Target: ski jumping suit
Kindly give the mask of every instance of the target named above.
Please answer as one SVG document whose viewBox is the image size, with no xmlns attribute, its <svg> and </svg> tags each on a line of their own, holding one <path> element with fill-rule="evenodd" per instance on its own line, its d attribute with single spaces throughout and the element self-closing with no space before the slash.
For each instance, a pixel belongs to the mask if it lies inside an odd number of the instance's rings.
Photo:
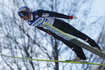
<svg viewBox="0 0 105 70">
<path fill-rule="evenodd" d="M 83 33 L 79 31 L 69 24 L 63 21 L 64 20 L 56 19 L 58 18 L 73 19 L 73 16 L 69 16 L 59 13 L 50 11 L 42 10 L 41 9 L 33 12 L 32 11 L 33 17 L 32 15 L 32 20 L 30 20 L 28 21 L 29 25 L 34 26 L 43 31 L 51 35 L 55 38 L 61 41 L 69 47 L 72 48 L 75 53 L 76 53 L 77 57 L 78 57 L 85 60 L 86 58 L 86 57 L 81 47 L 78 46 L 68 41 L 57 35 L 51 31 L 47 29 L 45 29 L 43 24 L 46 22 L 59 29 L 63 31 L 64 32 L 77 37 L 85 41 L 91 45 L 92 47 L 96 47 L 100 48 L 96 43 L 96 42 L 89 37 Z"/>
</svg>

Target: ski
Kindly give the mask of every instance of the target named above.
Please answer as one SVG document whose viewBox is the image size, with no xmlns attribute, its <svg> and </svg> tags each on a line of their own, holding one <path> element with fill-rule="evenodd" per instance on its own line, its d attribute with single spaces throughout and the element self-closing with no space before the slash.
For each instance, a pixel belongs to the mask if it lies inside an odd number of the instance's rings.
<svg viewBox="0 0 105 70">
<path fill-rule="evenodd" d="M 10 56 L 2 54 L 0 55 L 2 56 L 12 58 L 22 59 L 29 60 L 39 61 L 52 62 L 56 62 L 63 63 L 67 63 L 80 64 L 85 64 L 98 65 L 105 65 L 105 64 L 97 63 L 93 63 L 85 61 L 65 61 L 55 60 L 51 60 L 39 59 L 26 58 L 20 57 Z"/>
<path fill-rule="evenodd" d="M 48 23 L 45 23 L 44 26 L 46 28 L 49 30 L 50 30 L 54 33 L 63 38 L 66 40 L 67 40 L 72 43 L 76 45 L 89 51 L 99 56 L 100 56 L 100 57 L 105 59 L 105 52 L 100 51 L 82 42 L 78 40 L 72 36 L 68 34 L 53 26 Z"/>
</svg>

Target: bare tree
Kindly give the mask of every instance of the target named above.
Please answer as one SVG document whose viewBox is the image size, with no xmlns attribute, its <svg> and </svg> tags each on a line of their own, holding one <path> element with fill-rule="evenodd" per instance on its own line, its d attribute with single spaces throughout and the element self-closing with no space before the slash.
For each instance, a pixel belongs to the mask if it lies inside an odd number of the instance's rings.
<svg viewBox="0 0 105 70">
<path fill-rule="evenodd" d="M 100 66 L 95 66 L 90 70 L 105 70 L 105 66 L 104 66 L 98 65 Z"/>
<path fill-rule="evenodd" d="M 4 54 L 11 56 L 17 56 L 25 58 L 37 59 L 41 59 L 56 60 L 62 60 L 66 59 L 61 55 L 65 52 L 67 53 L 68 48 L 60 42 L 52 37 L 50 36 L 49 36 L 36 28 L 32 27 L 29 27 L 26 22 L 20 19 L 17 14 L 18 8 L 24 5 L 26 5 L 30 7 L 34 10 L 34 8 L 42 8 L 47 9 L 53 11 L 60 12 L 69 15 L 77 15 L 77 14 L 82 7 L 86 4 L 87 10 L 85 10 L 82 13 L 85 18 L 84 20 L 79 22 L 81 25 L 80 31 L 84 30 L 86 28 L 84 28 L 85 24 L 85 20 L 87 20 L 87 17 L 91 9 L 92 1 L 90 0 L 71 0 L 67 1 L 59 0 L 43 0 L 45 1 L 39 0 L 32 0 L 28 2 L 26 1 L 28 0 L 19 0 L 21 1 L 14 0 L 10 0 L 10 2 L 11 6 L 9 6 L 4 2 L 0 2 L 0 4 L 2 4 L 4 12 L 1 10 L 0 14 L 2 17 L 2 23 L 0 20 L 0 24 L 2 24 L 1 28 L 0 29 L 1 38 L 0 43 L 0 51 L 3 55 Z M 28 60 L 22 59 L 24 60 L 13 58 L 12 58 L 1 56 L 2 60 L 0 63 L 4 65 L 2 65 L 2 70 L 46 70 L 44 69 L 51 70 L 66 70 L 64 69 L 72 70 L 75 68 L 79 70 L 86 70 L 91 68 L 90 65 L 80 65 L 80 67 L 78 67 L 77 63 L 76 65 L 72 64 L 68 64 L 53 62 L 43 62 Z M 99 38 L 98 42 L 102 44 L 103 46 L 104 38 L 104 32 L 102 31 Z M 75 55 L 71 53 L 73 52 L 69 52 L 70 55 L 67 55 L 71 60 L 72 56 L 76 56 Z M 96 57 L 92 55 L 94 54 L 89 54 L 91 55 L 90 58 L 94 57 Z M 71 23 L 71 21 L 68 21 L 68 23 Z M 92 62 L 91 59 L 88 61 Z M 31 3 L 33 4 L 29 4 L 29 2 Z M 74 24 L 71 25 L 75 26 Z M 98 60 L 99 58 L 95 59 Z M 9 11 L 6 10 L 10 9 L 9 10 Z M 13 6 L 15 7 L 10 7 Z M 61 7 L 63 8 L 58 8 Z M 96 21 L 95 24 L 97 21 L 96 19 Z M 36 3 L 36 7 L 35 5 Z M 82 26 L 83 24 L 84 26 Z M 88 5 L 90 6 L 87 6 Z M 103 29 L 104 31 L 104 28 Z M 104 49 L 104 46 L 103 47 Z M 4 68 L 5 67 L 7 68 Z"/>
</svg>

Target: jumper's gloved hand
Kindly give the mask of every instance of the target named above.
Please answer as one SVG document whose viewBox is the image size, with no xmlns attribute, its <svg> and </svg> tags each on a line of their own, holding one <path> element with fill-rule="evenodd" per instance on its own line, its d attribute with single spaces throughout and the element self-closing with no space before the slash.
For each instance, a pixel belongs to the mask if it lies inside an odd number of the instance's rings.
<svg viewBox="0 0 105 70">
<path fill-rule="evenodd" d="M 73 16 L 69 16 L 69 19 L 77 19 L 79 17 Z"/>
</svg>

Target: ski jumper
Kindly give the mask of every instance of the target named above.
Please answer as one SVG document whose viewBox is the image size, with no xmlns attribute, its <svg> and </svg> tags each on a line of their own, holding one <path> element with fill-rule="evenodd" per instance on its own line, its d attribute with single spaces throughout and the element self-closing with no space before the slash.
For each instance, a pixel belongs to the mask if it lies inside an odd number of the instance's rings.
<svg viewBox="0 0 105 70">
<path fill-rule="evenodd" d="M 57 28 L 63 31 L 64 32 L 77 37 L 85 41 L 91 45 L 92 47 L 96 47 L 100 48 L 94 40 L 93 40 L 89 37 L 83 33 L 79 31 L 69 24 L 63 21 L 64 20 L 57 19 L 57 18 L 72 19 L 73 19 L 73 16 L 68 16 L 60 13 L 54 12 L 43 10 L 36 10 L 38 11 L 34 11 L 32 14 L 32 19 L 28 21 L 29 25 L 34 26 L 43 31 L 51 35 L 55 38 L 61 41 L 69 47 L 73 49 L 73 50 L 76 54 L 77 56 L 83 59 L 86 59 L 85 54 L 83 52 L 82 48 L 64 39 L 57 35 L 51 31 L 43 27 L 45 26 L 43 24 L 47 22 L 48 23 Z"/>
</svg>

